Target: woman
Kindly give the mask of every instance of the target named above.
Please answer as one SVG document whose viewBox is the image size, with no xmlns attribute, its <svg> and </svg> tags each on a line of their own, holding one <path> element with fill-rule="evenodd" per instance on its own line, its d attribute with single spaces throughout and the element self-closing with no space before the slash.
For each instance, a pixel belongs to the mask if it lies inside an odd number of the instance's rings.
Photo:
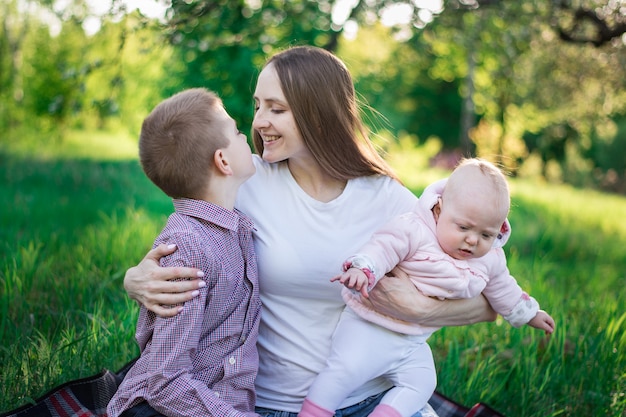
<svg viewBox="0 0 626 417">
<path fill-rule="evenodd" d="M 237 208 L 252 217 L 256 227 L 255 244 L 258 259 L 260 290 L 263 308 L 259 339 L 260 368 L 256 383 L 257 393 L 257 412 L 264 416 L 296 416 L 312 381 L 325 364 L 330 348 L 332 335 L 344 306 L 340 285 L 329 282 L 340 270 L 343 260 L 366 242 L 373 231 L 396 215 L 412 210 L 417 201 L 415 196 L 399 183 L 391 169 L 376 152 L 359 117 L 359 110 L 351 77 L 343 62 L 329 52 L 313 47 L 294 47 L 272 57 L 259 75 L 254 96 L 253 140 L 256 152 L 263 158 L 255 157 L 257 173 L 240 188 Z M 461 325 L 494 319 L 494 314 L 483 298 L 441 302 L 420 296 L 408 281 L 386 278 L 370 296 L 378 311 L 405 320 L 437 325 Z M 183 302 L 196 294 L 198 281 L 166 282 L 170 278 L 194 276 L 196 271 L 185 268 L 166 269 L 158 267 L 158 258 L 169 252 L 163 247 L 151 251 L 138 266 L 127 270 L 124 284 L 130 296 L 158 314 L 173 315 L 182 307 L 166 308 L 162 306 Z M 367 415 L 391 386 L 384 378 L 377 378 L 356 389 L 341 405 L 341 415 L 358 417 Z"/>
</svg>

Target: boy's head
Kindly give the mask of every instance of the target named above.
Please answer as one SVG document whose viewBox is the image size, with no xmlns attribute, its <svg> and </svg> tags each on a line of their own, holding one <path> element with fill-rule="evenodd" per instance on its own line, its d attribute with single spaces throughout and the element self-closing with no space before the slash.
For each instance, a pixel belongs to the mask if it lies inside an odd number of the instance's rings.
<svg viewBox="0 0 626 417">
<path fill-rule="evenodd" d="M 139 151 L 140 161 L 144 171 L 150 180 L 172 198 L 190 198 L 201 199 L 204 194 L 214 167 L 216 151 L 236 146 L 234 158 L 248 158 L 241 163 L 250 164 L 244 169 L 251 172 L 240 173 L 250 176 L 254 171 L 249 147 L 243 134 L 237 130 L 235 122 L 226 112 L 220 99 L 214 93 L 202 88 L 195 88 L 183 91 L 161 102 L 145 119 L 142 125 L 139 143 Z"/>
<path fill-rule="evenodd" d="M 437 238 L 442 249 L 449 255 L 457 259 L 468 259 L 481 257 L 488 253 L 491 249 L 506 219 L 510 206 L 510 195 L 507 181 L 503 173 L 494 165 L 486 161 L 474 158 L 462 161 L 449 178 L 439 201 L 433 210 L 437 224 L 436 228 Z"/>
</svg>

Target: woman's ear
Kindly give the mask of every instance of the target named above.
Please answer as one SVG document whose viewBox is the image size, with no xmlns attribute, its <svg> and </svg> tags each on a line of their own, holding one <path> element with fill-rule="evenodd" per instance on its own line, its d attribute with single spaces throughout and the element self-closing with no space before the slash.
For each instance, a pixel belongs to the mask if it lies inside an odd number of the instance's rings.
<svg viewBox="0 0 626 417">
<path fill-rule="evenodd" d="M 223 151 L 223 149 L 219 149 L 215 151 L 213 158 L 214 165 L 217 171 L 225 175 L 232 175 L 233 173 L 231 167 L 229 163 L 226 155 Z"/>
</svg>

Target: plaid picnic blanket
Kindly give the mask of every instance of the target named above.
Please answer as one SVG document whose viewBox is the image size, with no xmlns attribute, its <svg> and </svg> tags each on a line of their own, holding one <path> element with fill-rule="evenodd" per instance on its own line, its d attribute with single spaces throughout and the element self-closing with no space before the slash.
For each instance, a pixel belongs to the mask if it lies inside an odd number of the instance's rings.
<svg viewBox="0 0 626 417">
<path fill-rule="evenodd" d="M 106 417 L 106 407 L 124 376 L 135 360 L 134 359 L 117 372 L 112 372 L 106 369 L 98 374 L 88 377 L 67 382 L 49 391 L 32 404 L 28 404 L 0 415 L 0 417 Z M 440 417 L 506 417 L 484 403 L 479 403 L 470 408 L 464 406 L 435 391 L 429 402 Z"/>
</svg>

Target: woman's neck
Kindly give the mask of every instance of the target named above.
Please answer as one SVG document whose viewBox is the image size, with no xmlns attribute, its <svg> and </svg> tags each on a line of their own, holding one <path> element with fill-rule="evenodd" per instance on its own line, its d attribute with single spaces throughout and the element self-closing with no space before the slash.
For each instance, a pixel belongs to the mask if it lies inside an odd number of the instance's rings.
<svg viewBox="0 0 626 417">
<path fill-rule="evenodd" d="M 310 196 L 316 200 L 326 203 L 331 201 L 340 196 L 345 188 L 347 181 L 335 179 L 323 171 L 320 165 L 314 161 L 299 161 L 288 159 L 287 164 L 292 176 L 300 187 Z"/>
</svg>

